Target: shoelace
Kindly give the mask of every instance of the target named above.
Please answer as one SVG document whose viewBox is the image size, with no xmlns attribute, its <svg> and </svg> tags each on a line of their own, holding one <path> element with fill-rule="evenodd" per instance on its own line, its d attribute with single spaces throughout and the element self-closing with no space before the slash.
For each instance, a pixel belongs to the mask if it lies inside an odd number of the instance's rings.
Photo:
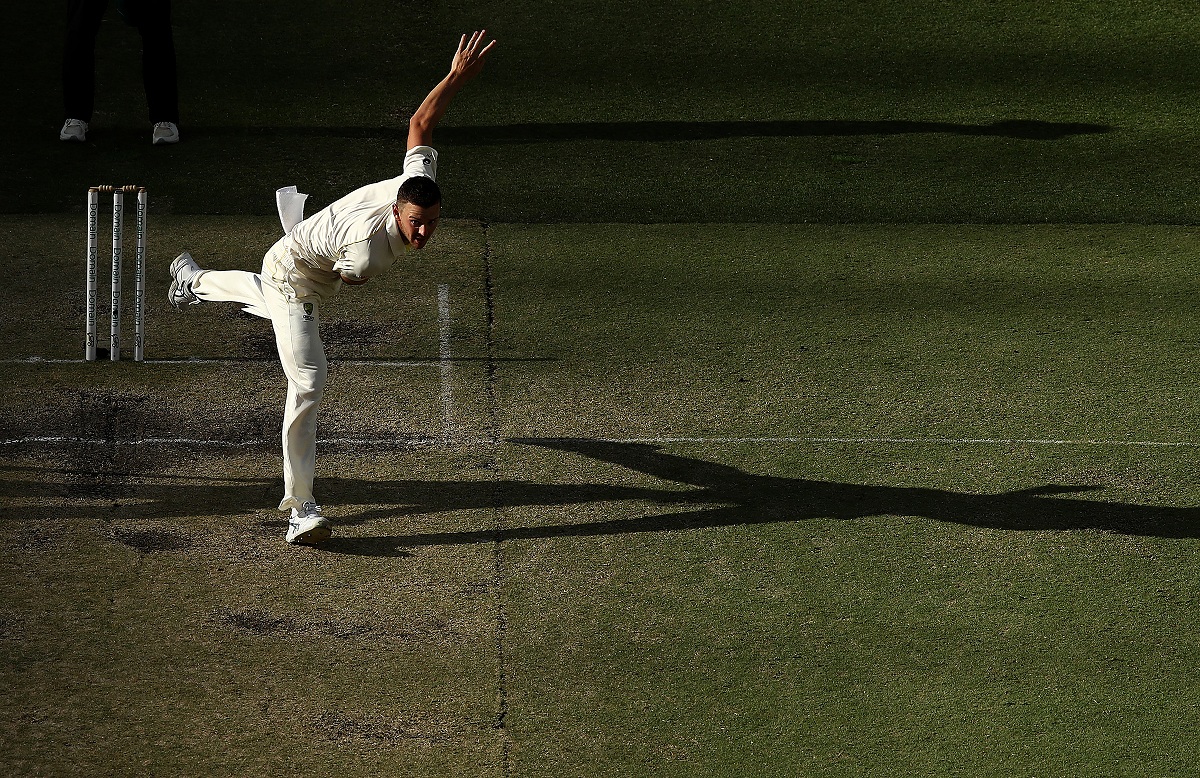
<svg viewBox="0 0 1200 778">
<path fill-rule="evenodd" d="M 307 516 L 320 515 L 322 510 L 320 505 L 319 505 L 314 502 L 305 502 L 302 506 L 302 513 Z"/>
</svg>

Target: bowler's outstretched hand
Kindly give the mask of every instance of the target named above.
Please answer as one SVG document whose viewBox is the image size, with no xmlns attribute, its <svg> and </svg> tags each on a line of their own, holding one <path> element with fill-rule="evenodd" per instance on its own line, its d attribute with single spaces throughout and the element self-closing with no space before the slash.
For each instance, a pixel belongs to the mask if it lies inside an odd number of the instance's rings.
<svg viewBox="0 0 1200 778">
<path fill-rule="evenodd" d="M 452 60 L 451 73 L 464 79 L 471 79 L 482 70 L 486 56 L 496 44 L 496 40 L 493 40 L 485 46 L 482 46 L 487 30 L 473 32 L 469 40 L 465 34 L 461 36 L 457 50 Z"/>
<path fill-rule="evenodd" d="M 496 44 L 495 39 L 483 46 L 487 30 L 473 32 L 469 39 L 462 35 L 452 61 L 450 71 L 433 89 L 414 113 L 409 122 L 408 149 L 423 145 L 431 145 L 433 130 L 444 115 L 454 95 L 482 70 L 486 57 Z"/>
</svg>

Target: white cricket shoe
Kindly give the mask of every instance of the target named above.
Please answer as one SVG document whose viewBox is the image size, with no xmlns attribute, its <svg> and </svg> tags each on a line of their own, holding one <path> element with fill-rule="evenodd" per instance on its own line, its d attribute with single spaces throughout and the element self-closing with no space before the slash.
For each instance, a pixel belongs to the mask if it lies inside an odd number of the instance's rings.
<svg viewBox="0 0 1200 778">
<path fill-rule="evenodd" d="M 60 131 L 59 139 L 63 141 L 76 141 L 81 142 L 86 140 L 86 134 L 89 127 L 88 123 L 77 119 L 67 119 Z"/>
<path fill-rule="evenodd" d="M 153 126 L 152 135 L 152 144 L 156 145 L 171 144 L 178 143 L 180 139 L 178 128 L 176 124 L 172 122 L 158 122 Z"/>
<path fill-rule="evenodd" d="M 178 312 L 183 304 L 200 304 L 200 299 L 191 291 L 191 285 L 194 279 L 203 271 L 188 252 L 183 252 L 174 259 L 170 266 L 172 281 L 168 291 L 168 301 Z"/>
<path fill-rule="evenodd" d="M 312 501 L 306 501 L 300 509 L 292 508 L 286 540 L 290 544 L 314 545 L 329 539 L 332 533 L 331 523 L 321 515 L 321 507 Z"/>
</svg>

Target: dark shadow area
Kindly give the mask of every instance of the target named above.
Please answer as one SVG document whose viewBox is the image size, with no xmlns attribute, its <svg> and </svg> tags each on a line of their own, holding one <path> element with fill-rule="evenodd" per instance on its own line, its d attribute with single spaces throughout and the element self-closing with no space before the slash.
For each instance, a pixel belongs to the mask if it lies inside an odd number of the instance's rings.
<svg viewBox="0 0 1200 778">
<path fill-rule="evenodd" d="M 520 439 L 511 442 L 565 452 L 616 465 L 663 480 L 695 487 L 687 490 L 616 486 L 601 483 L 545 484 L 514 480 L 449 481 L 403 480 L 382 482 L 348 478 L 324 478 L 317 484 L 337 525 L 348 526 L 375 520 L 476 509 L 566 505 L 631 500 L 681 508 L 661 515 L 574 524 L 476 529 L 378 537 L 336 537 L 321 547 L 332 553 L 405 557 L 411 547 L 677 531 L 825 518 L 852 519 L 874 516 L 913 516 L 943 522 L 1011 531 L 1101 531 L 1124 535 L 1181 538 L 1200 537 L 1200 507 L 1151 506 L 1080 499 L 1065 495 L 1097 490 L 1093 485 L 1049 485 L 999 494 L 971 494 L 937 489 L 866 485 L 755 475 L 727 465 L 665 453 L 658 446 L 579 439 Z M 181 482 L 165 485 L 123 484 L 122 492 L 137 501 L 136 515 L 158 519 L 193 515 L 199 503 L 221 513 L 252 513 L 262 509 L 279 488 L 277 479 L 234 481 L 222 479 L 211 482 Z M 66 509 L 55 498 L 76 496 L 98 486 L 82 475 L 79 484 L 46 483 L 30 473 L 28 478 L 0 480 L 0 506 L 9 498 L 22 498 L 21 520 L 30 521 L 80 515 L 107 521 L 115 515 L 111 505 Z M 340 516 L 336 505 L 373 504 L 388 506 Z M 283 521 L 264 523 L 282 533 Z M 32 502 L 40 497 L 51 503 L 42 508 Z"/>
<path fill-rule="evenodd" d="M 1049 485 L 995 495 L 980 495 L 933 489 L 864 485 L 754 475 L 730 466 L 664 453 L 657 446 L 576 439 L 519 439 L 512 442 L 569 452 L 620 466 L 665 480 L 692 485 L 697 490 L 654 494 L 649 490 L 617 490 L 606 497 L 601 491 L 612 488 L 586 485 L 557 487 L 572 499 L 557 504 L 621 498 L 615 494 L 628 491 L 630 498 L 654 499 L 662 504 L 693 504 L 696 509 L 634 519 L 535 527 L 516 527 L 455 533 L 438 533 L 382 538 L 336 538 L 324 547 L 330 551 L 361 554 L 404 554 L 404 549 L 416 546 L 687 530 L 823 518 L 852 519 L 873 516 L 916 516 L 944 522 L 1012 531 L 1044 531 L 1097 530 L 1118 534 L 1179 538 L 1200 536 L 1200 507 L 1163 507 L 1073 499 L 1063 495 L 1097 490 L 1091 485 Z M 510 484 L 495 483 L 499 506 L 529 504 L 509 493 Z"/>
<path fill-rule="evenodd" d="M 1033 120 L 1005 120 L 986 125 L 898 120 L 861 121 L 855 120 L 776 120 L 772 121 L 642 121 L 620 122 L 522 123 L 509 125 L 438 127 L 438 142 L 459 145 L 497 145 L 578 141 L 582 140 L 658 142 L 777 137 L 880 136 L 922 134 L 946 134 L 1051 141 L 1077 135 L 1102 134 L 1113 131 L 1112 127 L 1097 124 L 1052 122 Z M 215 127 L 195 126 L 188 129 L 191 138 L 331 138 L 387 140 L 403 143 L 407 138 L 407 127 Z"/>
<path fill-rule="evenodd" d="M 170 475 L 171 484 L 139 484 L 145 474 L 134 471 L 25 467 L 0 467 L 0 520 L 16 516 L 15 510 L 7 507 L 13 499 L 21 498 L 20 520 L 30 522 L 81 517 L 107 522 L 120 518 L 150 518 L 158 520 L 195 516 L 198 505 L 207 505 L 209 513 L 252 514 L 272 506 L 282 485 L 279 478 L 182 478 Z M 562 506 L 598 501 L 639 500 L 662 504 L 695 503 L 697 492 L 664 490 L 596 484 L 543 484 L 514 480 L 451 481 L 421 480 L 379 481 L 332 477 L 318 479 L 319 496 L 331 509 L 327 511 L 337 526 L 352 526 L 375 520 L 505 506 Z M 341 538 L 323 548 L 351 553 L 380 553 L 401 556 L 406 552 L 397 547 L 494 541 L 496 532 L 488 528 L 477 531 L 424 535 L 399 545 L 394 538 Z M 373 504 L 388 506 L 347 515 L 337 509 L 338 504 Z M 606 533 L 588 524 L 578 534 L 610 534 L 621 530 L 626 522 L 614 521 Z M 63 501 L 83 497 L 105 497 L 101 504 L 66 507 Z M 277 530 L 281 538 L 287 526 L 282 513 L 280 518 L 263 522 L 262 526 Z M 514 531 L 513 537 L 543 537 L 546 527 Z M 571 535 L 571 526 L 552 528 Z M 49 473 L 59 477 L 53 482 L 45 477 Z"/>
<path fill-rule="evenodd" d="M 745 523 L 824 517 L 842 519 L 887 515 L 918 516 L 940 521 L 1007 530 L 1100 530 L 1123 534 L 1169 537 L 1194 537 L 1200 535 L 1200 507 L 1161 507 L 1066 498 L 1061 495 L 1098 490 L 1095 485 L 1049 485 L 993 495 L 970 494 L 936 489 L 864 485 L 753 475 L 730 466 L 665 453 L 653 445 L 566 439 L 529 439 L 512 441 L 575 453 L 667 480 L 697 486 L 710 502 L 729 502 Z"/>
</svg>

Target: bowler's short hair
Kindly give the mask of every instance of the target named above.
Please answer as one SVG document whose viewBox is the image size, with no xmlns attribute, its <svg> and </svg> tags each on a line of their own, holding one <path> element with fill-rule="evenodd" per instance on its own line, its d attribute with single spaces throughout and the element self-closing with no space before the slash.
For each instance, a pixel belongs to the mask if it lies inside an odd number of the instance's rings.
<svg viewBox="0 0 1200 778">
<path fill-rule="evenodd" d="M 439 187 L 433 179 L 426 176 L 415 176 L 407 179 L 399 186 L 396 199 L 398 203 L 409 203 L 421 208 L 428 208 L 441 203 L 441 192 Z"/>
</svg>

